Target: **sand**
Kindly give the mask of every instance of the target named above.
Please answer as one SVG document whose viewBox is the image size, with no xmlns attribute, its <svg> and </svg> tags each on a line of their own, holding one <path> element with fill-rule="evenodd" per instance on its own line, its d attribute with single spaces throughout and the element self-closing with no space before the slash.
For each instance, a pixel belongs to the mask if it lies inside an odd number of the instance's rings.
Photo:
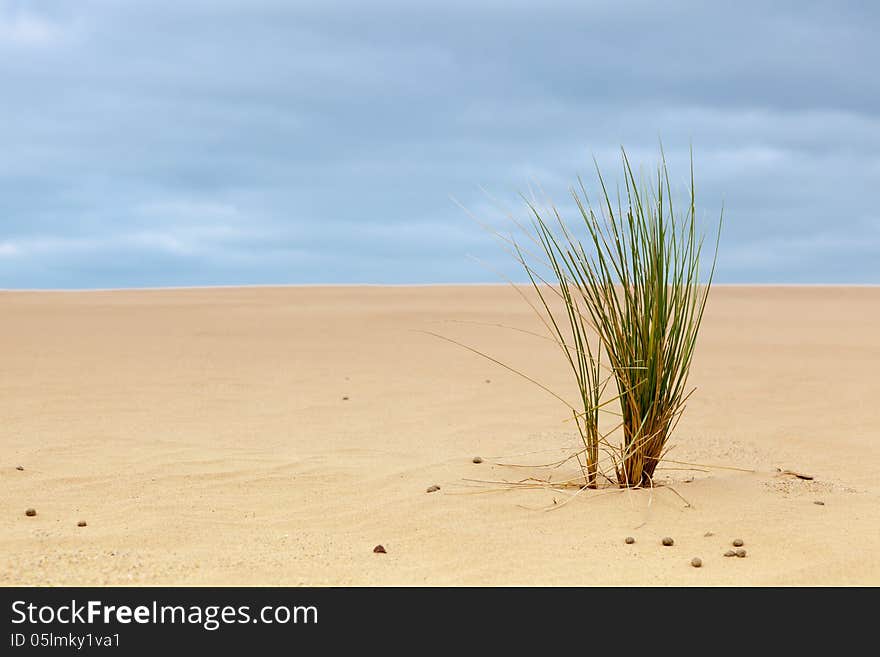
<svg viewBox="0 0 880 657">
<path fill-rule="evenodd" d="M 533 330 L 537 321 L 515 292 L 504 286 L 430 287 L 305 287 L 76 292 L 0 292 L 0 345 L 0 584 L 416 585 L 757 585 L 880 584 L 880 288 L 804 287 L 717 287 L 712 293 L 691 381 L 698 388 L 672 441 L 674 460 L 744 469 L 663 469 L 654 491 L 588 491 L 574 498 L 548 490 L 515 490 L 474 482 L 547 476 L 548 469 L 524 466 L 552 461 L 577 443 L 561 403 L 504 369 L 418 330 L 435 331 L 481 348 L 567 395 L 572 385 L 554 344 L 522 333 L 469 322 L 500 323 Z M 734 538 L 744 539 L 747 558 L 724 558 Z M 777 468 L 809 473 L 811 482 L 777 472 Z"/>
</svg>

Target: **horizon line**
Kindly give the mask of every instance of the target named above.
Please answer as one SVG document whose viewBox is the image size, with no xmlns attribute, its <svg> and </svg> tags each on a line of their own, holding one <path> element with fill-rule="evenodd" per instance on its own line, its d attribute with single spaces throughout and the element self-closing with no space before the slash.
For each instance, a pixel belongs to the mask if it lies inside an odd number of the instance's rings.
<svg viewBox="0 0 880 657">
<path fill-rule="evenodd" d="M 94 288 L 0 288 L 0 293 L 73 293 L 106 292 L 165 291 L 250 289 L 273 288 L 330 288 L 363 287 L 413 288 L 420 287 L 507 287 L 512 285 L 532 287 L 530 282 L 457 282 L 455 283 L 281 283 L 247 284 L 143 286 Z M 713 283 L 712 287 L 817 288 L 863 288 L 880 287 L 880 283 Z"/>
</svg>

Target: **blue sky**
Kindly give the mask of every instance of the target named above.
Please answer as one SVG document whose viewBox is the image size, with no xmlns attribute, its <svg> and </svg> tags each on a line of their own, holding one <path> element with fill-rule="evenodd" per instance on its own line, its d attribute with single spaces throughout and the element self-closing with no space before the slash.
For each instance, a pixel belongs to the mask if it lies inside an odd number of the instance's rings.
<svg viewBox="0 0 880 657">
<path fill-rule="evenodd" d="M 538 185 L 567 212 L 566 188 L 581 174 L 590 186 L 594 155 L 603 169 L 617 167 L 617 147 L 624 144 L 633 160 L 653 167 L 662 137 L 674 178 L 685 184 L 688 146 L 694 144 L 700 214 L 711 225 L 724 199 L 726 221 L 717 273 L 721 282 L 880 283 L 880 79 L 879 4 L 870 2 L 458 2 L 297 2 L 274 0 L 0 1 L 0 288 L 66 288 L 293 283 L 402 283 L 498 281 L 494 270 L 516 274 L 508 254 L 452 201 L 453 197 L 479 218 L 496 223 L 504 206 L 522 217 L 518 194 Z"/>
</svg>

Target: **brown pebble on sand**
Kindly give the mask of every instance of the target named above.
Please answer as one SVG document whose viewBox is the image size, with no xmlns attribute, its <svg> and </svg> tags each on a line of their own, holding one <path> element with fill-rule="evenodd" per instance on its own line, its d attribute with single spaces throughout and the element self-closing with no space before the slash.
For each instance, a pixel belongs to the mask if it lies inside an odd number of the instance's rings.
<svg viewBox="0 0 880 657">
<path fill-rule="evenodd" d="M 742 558 L 746 557 L 746 550 L 741 548 L 737 549 L 735 554 L 738 558 Z"/>
<path fill-rule="evenodd" d="M 694 557 L 691 561 L 691 565 L 695 568 L 699 568 L 702 566 L 702 562 L 700 558 L 696 557 Z"/>
<path fill-rule="evenodd" d="M 343 396 L 342 399 L 344 401 L 348 401 L 349 399 L 349 397 L 347 396 Z"/>
<path fill-rule="evenodd" d="M 85 527 L 87 526 L 87 522 L 83 520 L 82 520 L 77 523 L 78 528 L 79 527 Z"/>
<path fill-rule="evenodd" d="M 704 537 L 710 537 L 714 536 L 714 533 L 710 531 L 704 534 Z"/>
<path fill-rule="evenodd" d="M 16 466 L 16 470 L 21 471 L 25 470 L 24 469 L 24 467 L 20 465 L 18 466 Z"/>
<path fill-rule="evenodd" d="M 374 553 L 380 554 L 384 554 L 386 553 L 386 549 L 380 544 L 381 545 L 376 545 L 373 550 Z"/>
<path fill-rule="evenodd" d="M 826 504 L 822 501 L 814 501 L 814 504 L 817 505 L 823 506 Z"/>
<path fill-rule="evenodd" d="M 661 542 L 663 546 L 671 546 L 675 543 L 672 537 L 664 537 Z"/>
<path fill-rule="evenodd" d="M 427 493 L 432 493 L 440 490 L 440 486 L 436 485 L 429 486 L 426 490 Z"/>
<path fill-rule="evenodd" d="M 490 379 L 486 379 L 485 382 L 486 383 L 491 383 L 491 380 Z"/>
<path fill-rule="evenodd" d="M 625 538 L 625 543 L 628 544 L 633 544 L 636 542 L 635 541 L 634 537 L 629 536 Z"/>
<path fill-rule="evenodd" d="M 32 508 L 28 508 L 25 512 L 25 516 L 32 517 L 37 515 L 37 514 L 36 510 Z"/>
<path fill-rule="evenodd" d="M 472 463 L 479 464 L 483 462 L 483 459 L 479 456 L 477 456 L 472 459 Z"/>
<path fill-rule="evenodd" d="M 738 539 L 733 540 L 732 545 L 735 547 L 741 547 L 744 545 L 744 541 L 742 539 L 736 538 Z"/>
<path fill-rule="evenodd" d="M 736 556 L 736 552 L 733 550 L 727 550 L 724 554 L 725 557 L 732 557 Z"/>
</svg>

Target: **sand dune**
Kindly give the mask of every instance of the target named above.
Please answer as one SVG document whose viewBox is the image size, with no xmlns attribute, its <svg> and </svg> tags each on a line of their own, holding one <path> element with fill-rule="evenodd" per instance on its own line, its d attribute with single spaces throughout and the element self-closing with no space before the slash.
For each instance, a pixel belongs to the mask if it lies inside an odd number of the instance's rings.
<svg viewBox="0 0 880 657">
<path fill-rule="evenodd" d="M 533 330 L 539 325 L 521 298 L 504 286 L 457 287 L 292 287 L 55 293 L 0 292 L 2 359 L 0 374 L 0 584 L 437 584 L 723 584 L 880 584 L 880 381 L 880 288 L 717 287 L 711 297 L 691 380 L 698 389 L 673 440 L 675 460 L 740 469 L 697 469 L 670 463 L 655 491 L 588 491 L 572 500 L 548 490 L 511 490 L 476 482 L 546 477 L 547 468 L 503 466 L 549 463 L 576 443 L 562 404 L 514 375 L 456 346 L 417 331 L 434 330 L 487 351 L 565 394 L 572 387 L 554 344 L 521 333 L 472 322 L 499 323 Z M 721 556 L 739 536 L 749 553 L 743 560 Z M 777 473 L 777 467 L 815 475 L 811 481 Z M 676 538 L 674 547 L 659 546 L 666 535 Z M 688 565 L 696 555 L 704 562 L 699 570 Z M 388 554 L 373 554 L 375 544 L 384 544 Z"/>
</svg>

